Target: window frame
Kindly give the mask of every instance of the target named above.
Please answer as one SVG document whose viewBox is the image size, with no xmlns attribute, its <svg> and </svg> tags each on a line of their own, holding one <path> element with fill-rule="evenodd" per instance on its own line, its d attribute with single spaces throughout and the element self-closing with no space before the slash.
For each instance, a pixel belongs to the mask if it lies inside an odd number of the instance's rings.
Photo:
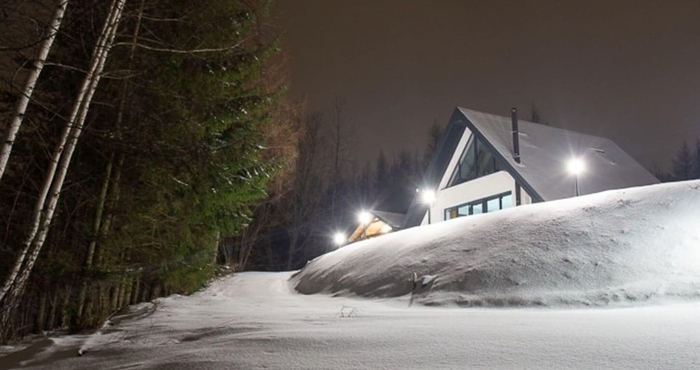
<svg viewBox="0 0 700 370">
<path fill-rule="evenodd" d="M 510 196 L 512 197 L 512 191 L 508 191 L 473 201 L 460 204 L 455 206 L 449 207 L 444 209 L 444 220 L 450 220 L 456 218 L 469 216 L 474 215 L 473 210 L 474 205 L 481 205 L 481 213 L 475 213 L 480 214 L 490 213 L 498 211 L 503 210 L 503 198 Z M 499 199 L 498 200 L 499 209 L 492 211 L 488 209 L 488 202 L 495 199 Z M 464 215 L 460 215 L 459 209 L 467 206 L 468 214 Z M 453 212 L 456 216 L 452 218 L 449 217 Z M 511 199 L 511 205 L 507 208 L 513 207 L 513 203 Z"/>
<path fill-rule="evenodd" d="M 499 159 L 476 135 L 472 133 L 468 140 L 466 145 L 460 156 L 456 166 L 447 184 L 446 188 L 456 186 L 473 180 L 482 177 L 501 171 L 502 167 Z M 472 167 L 467 175 L 463 175 L 462 168 L 468 154 L 471 154 L 473 161 Z M 479 160 L 485 156 L 491 157 L 482 164 Z"/>
</svg>

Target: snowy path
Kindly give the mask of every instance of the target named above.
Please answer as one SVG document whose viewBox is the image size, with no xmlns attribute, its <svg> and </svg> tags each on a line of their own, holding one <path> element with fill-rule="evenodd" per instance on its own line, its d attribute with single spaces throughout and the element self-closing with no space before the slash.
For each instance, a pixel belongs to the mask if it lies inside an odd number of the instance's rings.
<svg viewBox="0 0 700 370">
<path fill-rule="evenodd" d="M 287 282 L 290 273 L 243 273 L 217 281 L 208 289 L 189 297 L 171 297 L 163 300 L 154 314 L 138 320 L 123 322 L 108 333 L 100 335 L 60 338 L 19 368 L 86 369 L 439 369 L 481 368 L 486 369 L 683 369 L 700 368 L 700 307 L 699 303 L 629 308 L 603 309 L 466 309 L 407 307 L 406 299 L 385 301 L 298 295 L 291 291 Z M 0 359 L 0 368 L 17 368 L 18 354 Z M 83 357 L 74 356 L 81 345 L 89 350 Z M 341 317 L 341 309 L 347 314 L 354 309 L 352 317 Z"/>
</svg>

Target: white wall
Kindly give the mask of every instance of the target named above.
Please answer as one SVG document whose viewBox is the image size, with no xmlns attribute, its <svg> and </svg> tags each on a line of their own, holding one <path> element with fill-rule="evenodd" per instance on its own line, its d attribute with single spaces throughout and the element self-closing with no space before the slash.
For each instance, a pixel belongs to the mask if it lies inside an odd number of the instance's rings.
<svg viewBox="0 0 700 370">
<path fill-rule="evenodd" d="M 431 208 L 431 223 L 441 222 L 445 220 L 445 209 L 503 193 L 510 192 L 513 196 L 513 205 L 515 205 L 515 196 L 516 192 L 514 179 L 507 171 L 501 171 L 482 177 L 448 188 L 438 190 L 436 194 L 436 199 Z M 532 200 L 525 190 L 521 188 L 521 205 L 530 204 Z M 427 213 L 422 223 L 423 225 L 428 223 Z"/>
<path fill-rule="evenodd" d="M 451 187 L 446 187 L 471 134 L 470 130 L 466 130 L 459 143 L 451 160 L 446 172 L 441 180 L 439 189 L 436 192 L 436 199 L 430 208 L 430 223 L 440 222 L 445 220 L 445 210 L 449 208 L 492 196 L 504 193 L 509 192 L 513 195 L 513 205 L 515 205 L 516 192 L 515 185 L 515 179 L 506 171 L 501 171 L 482 177 Z M 531 197 L 526 193 L 524 189 L 521 189 L 521 205 L 533 203 Z M 428 224 L 428 213 L 426 213 L 421 224 L 423 225 Z"/>
</svg>

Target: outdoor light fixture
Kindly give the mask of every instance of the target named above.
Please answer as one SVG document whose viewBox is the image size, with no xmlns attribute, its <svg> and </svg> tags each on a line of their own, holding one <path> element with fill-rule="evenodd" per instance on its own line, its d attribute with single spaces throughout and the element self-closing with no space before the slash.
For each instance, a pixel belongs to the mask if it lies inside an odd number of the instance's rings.
<svg viewBox="0 0 700 370">
<path fill-rule="evenodd" d="M 360 239 L 366 239 L 367 237 L 367 228 L 374 218 L 374 217 L 370 212 L 366 211 L 361 211 L 358 215 L 358 219 L 362 226 L 362 233 L 360 237 Z"/>
<path fill-rule="evenodd" d="M 571 158 L 567 164 L 567 170 L 570 174 L 574 175 L 575 181 L 575 195 L 578 196 L 580 195 L 579 182 L 579 175 L 585 171 L 585 163 L 581 159 L 577 158 Z"/>
<path fill-rule="evenodd" d="M 435 201 L 436 197 L 435 192 L 431 190 L 424 190 L 421 192 L 421 196 L 423 203 L 427 204 L 431 204 Z"/>
<path fill-rule="evenodd" d="M 431 213 L 432 205 L 436 199 L 436 195 L 434 191 L 429 189 L 425 189 L 421 191 L 421 196 L 422 202 L 428 205 L 428 224 L 431 224 Z"/>
<path fill-rule="evenodd" d="M 341 232 L 336 232 L 334 235 L 333 239 L 335 244 L 338 246 L 342 246 L 343 245 L 347 242 L 347 238 L 345 234 Z"/>
<path fill-rule="evenodd" d="M 367 225 L 371 222 L 373 218 L 372 214 L 366 211 L 361 211 L 358 215 L 358 219 L 360 222 L 361 223 L 366 226 Z"/>
</svg>

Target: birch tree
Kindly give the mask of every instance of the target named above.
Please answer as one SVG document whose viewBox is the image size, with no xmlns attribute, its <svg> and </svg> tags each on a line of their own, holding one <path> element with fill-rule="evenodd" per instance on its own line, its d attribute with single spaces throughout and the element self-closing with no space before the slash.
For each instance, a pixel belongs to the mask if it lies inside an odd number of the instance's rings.
<svg viewBox="0 0 700 370">
<path fill-rule="evenodd" d="M 18 303 L 47 235 L 56 208 L 73 153 L 79 140 L 91 101 L 100 80 L 103 69 L 113 42 L 126 0 L 113 0 L 106 20 L 96 43 L 87 73 L 76 96 L 71 113 L 54 152 L 36 203 L 33 212 L 31 226 L 11 271 L 0 291 L 0 326 L 2 330 L 0 337 L 6 337 L 11 315 Z"/>
<path fill-rule="evenodd" d="M 44 39 L 39 45 L 32 67 L 27 76 L 20 96 L 18 100 L 12 117 L 6 129 L 0 151 L 0 181 L 2 178 L 10 156 L 15 139 L 20 128 L 32 95 L 49 53 L 64 16 L 68 0 L 59 0 L 55 8 L 50 25 L 47 29 Z"/>
</svg>

